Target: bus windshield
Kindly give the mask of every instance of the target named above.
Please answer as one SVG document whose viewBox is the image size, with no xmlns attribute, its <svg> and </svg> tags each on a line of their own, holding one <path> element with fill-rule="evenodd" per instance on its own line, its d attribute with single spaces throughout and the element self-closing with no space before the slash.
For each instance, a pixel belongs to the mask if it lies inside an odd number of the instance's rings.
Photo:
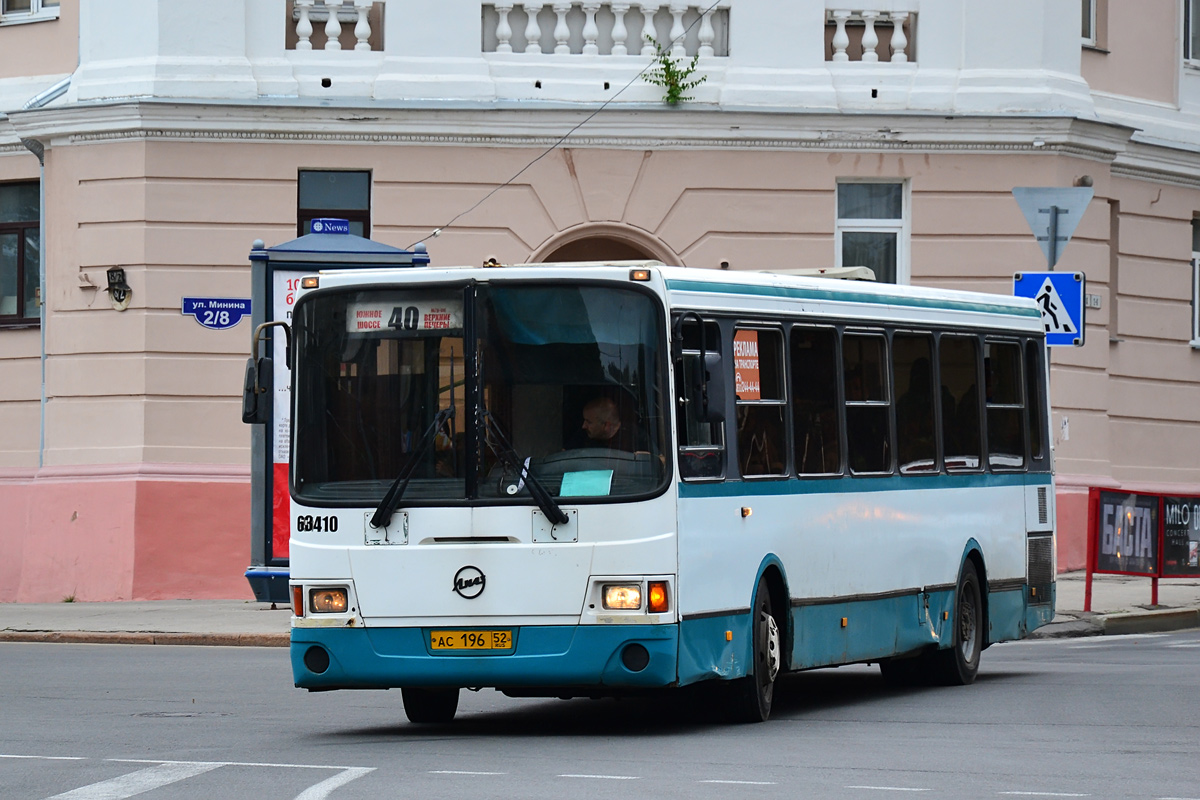
<svg viewBox="0 0 1200 800">
<path fill-rule="evenodd" d="M 667 479 L 664 340 L 661 310 L 653 296 L 631 288 L 574 284 L 536 285 L 507 283 L 428 288 L 416 287 L 320 292 L 304 298 L 293 314 L 296 347 L 293 489 L 298 499 L 316 505 L 375 505 L 402 473 L 408 476 L 400 505 L 456 502 L 531 503 L 530 481 L 556 498 L 598 502 L 649 495 L 661 489 Z"/>
</svg>

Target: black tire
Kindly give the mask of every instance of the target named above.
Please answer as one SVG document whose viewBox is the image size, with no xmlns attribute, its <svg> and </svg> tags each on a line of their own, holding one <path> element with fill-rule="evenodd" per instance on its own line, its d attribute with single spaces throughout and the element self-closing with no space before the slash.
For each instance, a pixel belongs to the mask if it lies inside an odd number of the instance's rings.
<svg viewBox="0 0 1200 800">
<path fill-rule="evenodd" d="M 405 713 L 411 723 L 443 723 L 450 722 L 456 714 L 459 697 L 459 688 L 442 689 L 401 688 L 401 692 Z"/>
<path fill-rule="evenodd" d="M 779 627 L 774 617 L 767 582 L 765 576 L 759 580 L 752 609 L 752 656 L 751 673 L 745 677 L 732 682 L 729 687 L 729 705 L 728 710 L 731 720 L 738 722 L 762 722 L 768 719 L 771 711 L 775 683 L 782 661 L 781 645 L 782 637 Z"/>
<path fill-rule="evenodd" d="M 968 685 L 975 682 L 984 645 L 985 631 L 983 620 L 982 593 L 976 568 L 971 560 L 967 560 L 964 564 L 957 586 L 952 623 L 952 646 L 947 649 L 940 649 L 930 654 L 931 676 L 936 683 L 943 685 Z"/>
</svg>

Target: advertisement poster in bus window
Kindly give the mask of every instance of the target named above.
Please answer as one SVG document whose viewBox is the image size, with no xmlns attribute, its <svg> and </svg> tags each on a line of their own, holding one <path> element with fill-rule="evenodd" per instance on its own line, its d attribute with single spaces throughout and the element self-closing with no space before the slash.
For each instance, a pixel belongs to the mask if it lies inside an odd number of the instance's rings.
<svg viewBox="0 0 1200 800">
<path fill-rule="evenodd" d="M 758 342 L 758 332 L 753 330 L 740 330 L 735 333 L 733 347 L 735 374 L 735 391 L 737 399 L 743 401 L 757 400 L 761 399 L 760 368 Z"/>
<path fill-rule="evenodd" d="M 1164 498 L 1163 510 L 1164 524 L 1164 531 L 1162 561 L 1162 573 L 1163 577 L 1200 576 L 1200 497 L 1168 497 Z"/>
<path fill-rule="evenodd" d="M 1157 576 L 1158 570 L 1159 496 L 1107 492 L 1100 492 L 1097 538 L 1095 572 Z"/>
<path fill-rule="evenodd" d="M 290 520 L 289 473 L 291 406 L 291 376 L 286 357 L 286 335 L 276 327 L 273 334 L 273 427 L 269 436 L 269 446 L 272 462 L 272 519 L 269 551 L 273 559 L 287 559 L 289 555 Z M 274 270 L 272 283 L 273 303 L 273 319 L 291 324 L 292 310 L 303 273 Z"/>
</svg>

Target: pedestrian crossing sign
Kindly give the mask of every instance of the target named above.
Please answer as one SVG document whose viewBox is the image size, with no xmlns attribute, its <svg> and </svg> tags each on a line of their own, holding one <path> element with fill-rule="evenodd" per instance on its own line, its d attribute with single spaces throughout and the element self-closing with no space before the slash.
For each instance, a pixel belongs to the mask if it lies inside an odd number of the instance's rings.
<svg viewBox="0 0 1200 800">
<path fill-rule="evenodd" d="M 1017 272 L 1014 277 L 1014 296 L 1034 298 L 1040 309 L 1048 346 L 1082 346 L 1084 342 L 1084 306 L 1086 279 L 1084 273 L 1055 272 Z"/>
</svg>

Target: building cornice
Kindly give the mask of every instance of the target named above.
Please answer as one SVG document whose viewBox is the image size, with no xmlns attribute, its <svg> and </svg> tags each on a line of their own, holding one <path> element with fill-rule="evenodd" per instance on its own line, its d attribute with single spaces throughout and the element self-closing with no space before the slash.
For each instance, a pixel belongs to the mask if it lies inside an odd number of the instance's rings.
<svg viewBox="0 0 1200 800">
<path fill-rule="evenodd" d="M 606 108 L 588 120 L 597 109 L 566 104 L 492 103 L 402 105 L 264 100 L 256 103 L 171 101 L 142 99 L 62 105 L 38 110 L 10 112 L 8 122 L 17 136 L 42 142 L 47 148 L 113 141 L 214 141 L 534 148 L 547 148 L 556 144 L 579 148 L 756 150 L 899 153 L 1053 154 L 1110 164 L 1115 175 L 1187 186 L 1200 186 L 1200 154 L 1188 147 L 1143 140 L 1134 127 L 1115 123 L 1053 115 L 953 115 L 907 112 L 867 114 L 748 109 L 718 110 L 700 105 L 670 108 L 655 104 Z M 563 139 L 586 119 L 586 124 Z"/>
<path fill-rule="evenodd" d="M 555 143 L 598 108 L 594 106 L 522 103 L 383 105 L 259 101 L 254 103 L 139 100 L 72 104 L 10 114 L 13 125 L 23 138 L 36 138 L 51 146 L 67 143 L 129 139 L 425 143 L 454 145 L 521 146 Z M 748 109 L 717 109 L 699 105 L 671 108 L 656 104 L 606 107 L 568 140 L 572 146 L 855 149 L 887 150 L 984 149 L 1018 150 L 1068 146 L 1082 152 L 1110 153 L 1129 139 L 1131 128 L 1051 115 L 955 115 L 909 112 L 867 114 Z"/>
</svg>

